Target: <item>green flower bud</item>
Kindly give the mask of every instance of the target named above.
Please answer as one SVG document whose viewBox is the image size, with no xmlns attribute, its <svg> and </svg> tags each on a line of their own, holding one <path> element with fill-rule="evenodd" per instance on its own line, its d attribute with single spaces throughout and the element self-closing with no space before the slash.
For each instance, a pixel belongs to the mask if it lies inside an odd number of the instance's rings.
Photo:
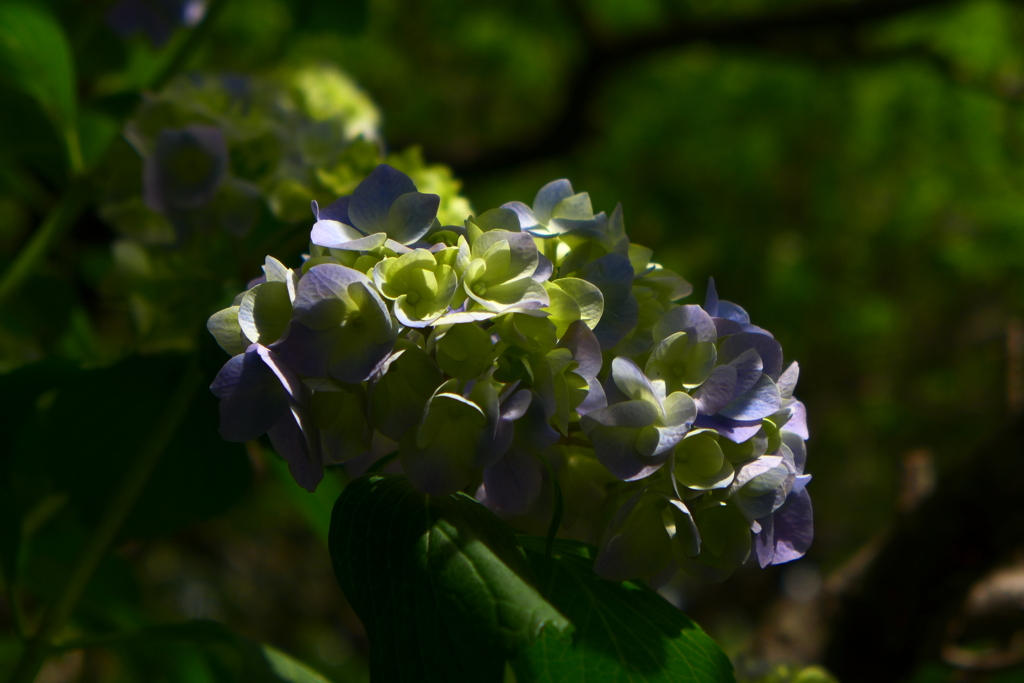
<svg viewBox="0 0 1024 683">
<path fill-rule="evenodd" d="M 426 327 L 438 319 L 446 312 L 458 285 L 458 278 L 453 268 L 437 261 L 434 254 L 425 249 L 415 249 L 409 253 L 380 261 L 373 269 L 373 278 L 382 296 L 395 301 L 394 313 L 401 323 L 410 327 Z"/>
</svg>

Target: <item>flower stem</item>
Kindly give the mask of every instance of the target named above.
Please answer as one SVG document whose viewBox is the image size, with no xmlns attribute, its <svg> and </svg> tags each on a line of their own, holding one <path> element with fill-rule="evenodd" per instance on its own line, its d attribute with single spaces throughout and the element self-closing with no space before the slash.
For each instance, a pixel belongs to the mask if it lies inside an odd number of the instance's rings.
<svg viewBox="0 0 1024 683">
<path fill-rule="evenodd" d="M 184 417 L 195 393 L 204 379 L 194 358 L 160 416 L 154 428 L 121 482 L 101 520 L 79 556 L 66 583 L 58 597 L 44 614 L 38 629 L 28 642 L 8 683 L 33 683 L 50 650 L 53 638 L 60 630 L 70 616 L 101 561 L 109 549 L 157 465 L 178 426 Z"/>
</svg>

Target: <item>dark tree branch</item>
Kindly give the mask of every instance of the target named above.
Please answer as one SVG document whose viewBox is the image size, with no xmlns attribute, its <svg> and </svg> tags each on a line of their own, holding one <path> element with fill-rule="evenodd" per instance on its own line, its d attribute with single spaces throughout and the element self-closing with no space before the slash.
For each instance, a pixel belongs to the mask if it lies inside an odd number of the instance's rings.
<svg viewBox="0 0 1024 683">
<path fill-rule="evenodd" d="M 959 0 L 864 0 L 857 2 L 812 7 L 807 9 L 725 20 L 699 21 L 675 19 L 652 31 L 621 37 L 607 37 L 594 30 L 582 9 L 570 2 L 568 7 L 584 35 L 585 55 L 568 80 L 567 94 L 559 111 L 533 140 L 481 152 L 475 159 L 448 161 L 457 173 L 463 177 L 488 173 L 565 154 L 573 149 L 593 132 L 587 117 L 592 103 L 606 81 L 619 70 L 657 53 L 700 43 L 786 52 L 808 52 L 807 45 L 824 36 L 838 40 L 845 53 L 852 36 L 865 27 L 917 11 L 952 4 Z"/>
<path fill-rule="evenodd" d="M 865 572 L 857 589 L 845 593 L 831 631 L 824 664 L 844 683 L 905 681 L 921 663 L 939 659 L 949 623 L 960 609 L 971 586 L 1024 545 L 1024 505 L 1020 505 L 1024 481 L 1024 418 L 1019 418 L 987 446 L 941 477 L 935 492 L 910 514 L 900 519 Z"/>
</svg>

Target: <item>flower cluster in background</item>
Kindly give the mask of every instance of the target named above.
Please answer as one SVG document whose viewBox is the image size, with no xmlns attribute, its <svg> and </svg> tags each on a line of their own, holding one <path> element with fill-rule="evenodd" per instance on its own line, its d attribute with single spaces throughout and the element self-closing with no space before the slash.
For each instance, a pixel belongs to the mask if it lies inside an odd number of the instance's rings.
<svg viewBox="0 0 1024 683">
<path fill-rule="evenodd" d="M 560 534 L 600 545 L 595 570 L 607 579 L 667 581 L 679 570 L 711 580 L 722 580 L 754 554 L 762 567 L 800 558 L 812 540 L 812 513 L 804 468 L 808 435 L 803 404 L 793 397 L 799 366 L 784 363 L 781 345 L 736 305 L 719 299 L 711 281 L 704 306 L 678 304 L 693 288 L 678 275 L 652 261 L 652 250 L 628 242 L 621 209 L 594 214 L 588 194 L 575 192 L 566 179 L 544 185 L 531 206 L 515 201 L 452 224 L 438 214 L 440 196 L 419 191 L 410 176 L 382 163 L 347 195 L 322 208 L 315 202 L 309 256 L 295 270 L 268 255 L 262 276 L 207 324 L 220 345 L 232 356 L 210 387 L 220 399 L 221 434 L 230 441 L 248 441 L 266 433 L 300 485 L 314 491 L 327 465 L 348 462 L 354 470 L 395 451 L 401 471 L 425 494 L 470 492 L 499 515 L 527 531 L 541 530 L 550 519 L 555 481 L 565 503 Z"/>
<path fill-rule="evenodd" d="M 127 123 L 123 138 L 108 159 L 109 172 L 100 176 L 102 199 L 98 214 L 117 234 L 112 247 L 114 266 L 102 288 L 110 309 L 125 309 L 137 333 L 137 345 L 146 350 L 189 347 L 210 310 L 248 279 L 256 255 L 270 251 L 297 254 L 306 248 L 293 226 L 306 219 L 311 201 L 324 201 L 350 191 L 383 160 L 411 175 L 418 184 L 441 197 L 440 216 L 456 221 L 472 211 L 448 170 L 442 166 L 425 164 L 417 148 L 387 155 L 378 130 L 380 115 L 373 103 L 348 77 L 333 67 L 310 67 L 283 69 L 262 77 L 225 74 L 181 76 L 159 93 L 146 95 L 137 116 Z"/>
</svg>

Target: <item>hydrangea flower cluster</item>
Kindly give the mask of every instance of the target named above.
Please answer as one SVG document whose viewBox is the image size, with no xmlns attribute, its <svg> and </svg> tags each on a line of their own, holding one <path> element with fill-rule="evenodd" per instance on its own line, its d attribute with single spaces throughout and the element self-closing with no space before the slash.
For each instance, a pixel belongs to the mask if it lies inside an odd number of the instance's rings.
<svg viewBox="0 0 1024 683">
<path fill-rule="evenodd" d="M 231 358 L 211 385 L 220 402 L 221 432 L 227 440 L 246 441 L 267 434 L 298 483 L 312 492 L 329 464 L 370 461 L 396 450 L 401 471 L 425 494 L 468 491 L 509 522 L 529 530 L 548 522 L 555 482 L 565 498 L 560 534 L 600 544 L 595 570 L 605 578 L 665 580 L 680 570 L 712 580 L 721 580 L 754 554 L 762 567 L 800 558 L 812 539 L 812 515 L 805 470 L 807 431 L 804 405 L 793 397 L 799 366 L 784 364 L 781 345 L 738 306 L 718 299 L 712 280 L 704 306 L 678 303 L 693 289 L 680 276 L 651 261 L 652 250 L 628 242 L 621 205 L 609 215 L 593 212 L 589 196 L 560 179 L 541 188 L 531 207 L 515 201 L 447 226 L 436 218 L 440 197 L 419 191 L 407 175 L 381 164 L 349 194 L 322 208 L 314 202 L 310 253 L 296 270 L 268 255 L 260 277 L 227 308 L 210 317 L 208 328 Z"/>
</svg>

